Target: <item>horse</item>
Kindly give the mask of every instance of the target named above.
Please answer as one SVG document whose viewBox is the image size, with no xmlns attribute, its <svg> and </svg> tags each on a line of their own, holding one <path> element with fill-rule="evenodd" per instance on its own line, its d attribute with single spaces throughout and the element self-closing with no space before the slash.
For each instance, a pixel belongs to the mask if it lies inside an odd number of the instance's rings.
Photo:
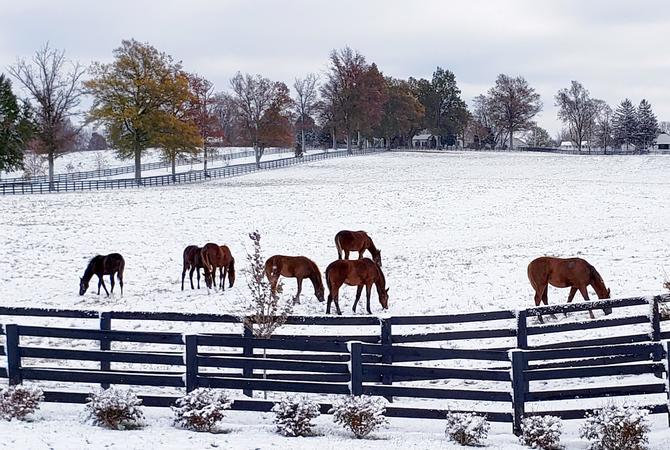
<svg viewBox="0 0 670 450">
<path fill-rule="evenodd" d="M 117 253 L 113 253 L 106 255 L 97 255 L 90 259 L 83 275 L 80 279 L 80 284 L 79 295 L 84 295 L 89 286 L 89 283 L 94 274 L 99 278 L 98 287 L 98 296 L 100 293 L 100 287 L 103 287 L 108 297 L 110 293 L 107 289 L 103 279 L 104 275 L 110 275 L 111 290 L 112 294 L 115 285 L 114 278 L 114 274 L 117 274 L 121 291 L 121 296 L 123 296 L 123 273 L 125 265 L 124 257 Z"/>
<path fill-rule="evenodd" d="M 264 268 L 266 277 L 270 283 L 273 292 L 276 291 L 278 281 L 280 276 L 288 277 L 297 279 L 297 292 L 294 300 L 294 304 L 300 303 L 299 299 L 301 292 L 303 279 L 308 278 L 313 284 L 315 295 L 319 302 L 325 301 L 324 296 L 324 287 L 318 266 L 313 261 L 306 257 L 302 256 L 293 256 L 275 255 L 266 260 Z"/>
<path fill-rule="evenodd" d="M 592 285 L 599 299 L 610 299 L 610 290 L 606 286 L 601 276 L 593 266 L 583 259 L 579 258 L 570 258 L 540 257 L 529 263 L 527 271 L 529 280 L 535 291 L 535 305 L 539 306 L 543 303 L 548 306 L 547 290 L 549 284 L 558 288 L 570 287 L 567 303 L 571 303 L 578 290 L 585 300 L 589 300 L 587 286 Z M 603 312 L 607 315 L 612 313 L 612 308 L 603 308 Z M 595 318 L 593 311 L 589 310 L 591 319 Z M 538 321 L 543 322 L 541 314 Z"/>
<path fill-rule="evenodd" d="M 338 254 L 338 259 L 343 259 L 348 260 L 350 251 L 355 251 L 359 252 L 359 259 L 362 259 L 364 251 L 368 250 L 376 264 L 382 268 L 381 251 L 377 249 L 372 240 L 365 231 L 356 231 L 342 230 L 337 233 L 334 239 Z"/>
<path fill-rule="evenodd" d="M 222 291 L 225 291 L 225 277 L 228 276 L 229 284 L 229 288 L 233 287 L 235 279 L 235 274 L 234 259 L 229 249 L 226 245 L 220 246 L 214 243 L 207 243 L 200 251 L 204 267 L 205 278 L 205 282 L 208 288 L 216 287 L 216 269 L 219 268 L 220 272 L 220 286 Z"/>
<path fill-rule="evenodd" d="M 388 290 L 385 286 L 385 277 L 379 265 L 369 258 L 356 260 L 337 260 L 331 263 L 327 268 L 325 272 L 326 281 L 329 291 L 327 302 L 326 314 L 330 314 L 331 302 L 335 303 L 337 314 L 341 315 L 338 298 L 340 287 L 345 284 L 352 286 L 357 286 L 356 298 L 353 307 L 353 312 L 356 313 L 356 307 L 361 295 L 363 287 L 366 287 L 367 303 L 367 313 L 371 314 L 370 304 L 371 288 L 373 284 L 377 287 L 378 299 L 383 309 L 388 309 Z"/>
<path fill-rule="evenodd" d="M 184 282 L 186 271 L 190 269 L 189 275 L 191 287 L 194 290 L 193 277 L 194 270 L 197 275 L 197 286 L 200 290 L 200 268 L 205 269 L 201 256 L 201 248 L 195 245 L 189 245 L 184 249 L 183 256 L 183 265 L 181 289 L 184 290 Z"/>
</svg>

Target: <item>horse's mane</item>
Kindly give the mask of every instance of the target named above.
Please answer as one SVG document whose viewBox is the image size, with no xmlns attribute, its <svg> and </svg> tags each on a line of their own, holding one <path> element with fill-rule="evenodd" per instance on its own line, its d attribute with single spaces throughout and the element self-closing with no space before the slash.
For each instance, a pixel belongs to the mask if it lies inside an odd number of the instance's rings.
<svg viewBox="0 0 670 450">
<path fill-rule="evenodd" d="M 102 257 L 103 256 L 98 254 L 98 255 L 93 256 L 89 261 L 85 270 L 83 277 L 86 280 L 90 280 L 90 279 L 93 275 L 93 269 L 94 261 L 98 258 Z"/>
<path fill-rule="evenodd" d="M 603 278 L 595 268 L 594 266 L 590 265 L 589 266 L 591 274 L 592 277 L 595 282 L 605 288 L 605 284 Z"/>
</svg>

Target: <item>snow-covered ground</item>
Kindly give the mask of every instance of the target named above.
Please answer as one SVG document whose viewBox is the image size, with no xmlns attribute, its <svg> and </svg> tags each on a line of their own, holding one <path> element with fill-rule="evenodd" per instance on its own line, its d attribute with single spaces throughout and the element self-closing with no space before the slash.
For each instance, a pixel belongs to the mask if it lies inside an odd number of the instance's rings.
<svg viewBox="0 0 670 450">
<path fill-rule="evenodd" d="M 2 251 L 0 278 L 3 305 L 98 309 L 238 313 L 244 312 L 247 293 L 243 271 L 250 242 L 246 233 L 258 228 L 266 257 L 275 254 L 301 254 L 313 258 L 322 270 L 337 256 L 332 237 L 341 229 L 366 229 L 381 249 L 390 296 L 390 315 L 444 314 L 468 311 L 515 309 L 532 306 L 532 291 L 525 276 L 528 262 L 539 255 L 582 256 L 598 268 L 615 297 L 659 294 L 670 255 L 670 180 L 670 158 L 663 156 L 576 156 L 518 153 L 387 153 L 361 157 L 331 159 L 275 171 L 265 171 L 243 177 L 186 186 L 32 196 L 0 197 L 0 228 Z M 227 243 L 237 259 L 238 281 L 232 289 L 208 295 L 205 289 L 180 291 L 182 250 L 186 245 L 210 242 Z M 89 258 L 96 253 L 121 252 L 126 260 L 125 295 L 109 298 L 95 296 L 93 289 L 80 298 L 77 283 Z M 388 432 L 368 445 L 387 445 L 406 438 L 406 447 L 443 446 L 442 425 L 427 425 L 433 421 L 408 421 L 406 431 Z M 166 419 L 151 430 L 174 443 L 186 438 L 195 448 L 209 445 L 209 436 L 171 430 Z M 37 434 L 45 437 L 59 429 L 72 429 L 72 436 L 79 436 L 74 415 L 61 419 L 67 423 L 41 421 L 31 425 L 0 425 L 0 435 L 6 427 L 36 427 Z M 310 284 L 305 281 L 302 303 L 295 308 L 295 314 L 323 314 L 325 306 L 314 299 Z M 114 326 L 185 331 L 183 324 L 138 324 L 117 321 Z M 291 442 L 267 433 L 267 426 L 254 424 L 267 446 L 290 447 Z M 213 438 L 232 439 L 231 446 L 242 448 L 252 444 L 244 431 Z M 343 311 L 350 311 L 356 289 L 346 287 L 339 297 Z M 501 439 L 493 448 L 513 448 L 508 425 L 501 425 Z M 563 303 L 568 292 L 550 288 L 549 304 Z M 303 446 L 328 447 L 330 439 L 315 438 Z M 593 338 L 612 331 L 590 330 L 579 338 Z M 38 323 L 81 324 L 75 320 L 42 320 Z M 558 320 L 588 320 L 585 313 Z M 294 280 L 287 280 L 284 291 L 295 292 Z M 461 388 L 469 383 L 447 382 L 444 387 Z M 382 312 L 373 293 L 373 313 Z M 405 331 L 420 332 L 427 327 L 412 326 Z M 108 431 L 94 434 L 106 443 Z M 586 386 L 597 386 L 597 380 L 585 380 Z M 576 401 L 560 407 L 583 407 Z M 223 328 L 207 325 L 208 332 Z"/>
</svg>

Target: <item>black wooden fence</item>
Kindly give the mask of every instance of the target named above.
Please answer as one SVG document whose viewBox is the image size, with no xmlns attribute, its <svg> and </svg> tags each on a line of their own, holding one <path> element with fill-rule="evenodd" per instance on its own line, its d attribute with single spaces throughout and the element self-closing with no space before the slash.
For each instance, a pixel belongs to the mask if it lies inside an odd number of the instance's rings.
<svg viewBox="0 0 670 450">
<path fill-rule="evenodd" d="M 142 177 L 139 181 L 133 178 L 105 180 L 73 180 L 33 183 L 29 182 L 11 183 L 0 183 L 0 194 L 6 195 L 11 194 L 42 194 L 47 193 L 131 188 L 155 186 L 162 186 L 206 181 L 215 178 L 224 178 L 242 175 L 257 171 L 285 167 L 302 163 L 317 161 L 333 158 L 375 153 L 383 150 L 371 148 L 349 152 L 345 150 L 341 150 L 304 156 L 299 158 L 291 157 L 267 161 L 263 161 L 258 164 L 254 163 L 231 165 L 207 169 L 206 173 L 201 170 L 158 176 Z"/>
<path fill-rule="evenodd" d="M 295 392 L 327 395 L 369 395 L 428 402 L 425 407 L 389 405 L 387 415 L 395 417 L 442 418 L 448 408 L 435 407 L 434 400 L 484 402 L 489 408 L 482 412 L 492 421 L 513 423 L 516 433 L 524 415 L 548 413 L 567 419 L 583 417 L 591 408 L 581 403 L 578 408 L 546 407 L 549 402 L 617 396 L 645 396 L 639 401 L 653 413 L 668 413 L 667 348 L 670 333 L 661 329 L 660 305 L 670 300 L 668 295 L 528 309 L 517 313 L 509 311 L 432 316 L 401 316 L 382 318 L 367 316 L 339 317 L 291 317 L 286 325 L 326 326 L 376 328 L 378 333 L 338 335 L 327 331 L 312 335 L 277 335 L 270 339 L 257 339 L 244 332 L 216 334 L 113 330 L 112 322 L 131 320 L 149 324 L 155 321 L 229 323 L 241 327 L 242 318 L 233 315 L 59 310 L 28 308 L 0 308 L 0 316 L 11 317 L 11 322 L 40 317 L 99 320 L 99 328 L 18 325 L 4 320 L 5 345 L 0 354 L 6 354 L 7 369 L 0 368 L 0 377 L 7 377 L 12 385 L 27 380 L 64 384 L 116 384 L 184 390 L 206 387 L 239 390 L 251 397 L 254 391 Z M 649 313 L 607 319 L 529 326 L 528 318 L 540 312 L 544 314 L 583 311 L 590 308 L 641 308 Z M 612 330 L 625 325 L 644 328 L 647 332 L 607 337 L 595 341 L 552 337 L 550 344 L 528 342 L 528 337 L 601 328 Z M 398 331 L 406 326 L 465 323 L 483 325 L 485 329 L 406 334 Z M 61 389 L 46 391 L 46 401 L 84 402 L 87 393 Z M 268 411 L 273 402 L 248 399 L 235 401 L 234 409 Z M 149 407 L 170 405 L 179 393 L 155 396 L 155 391 L 141 396 Z M 435 387 L 445 380 L 478 380 L 486 384 L 472 389 Z M 485 350 L 481 340 L 511 339 L 518 345 Z M 446 341 L 450 346 L 462 341 L 474 345 L 471 349 L 439 348 L 430 345 Z M 599 378 L 626 376 L 626 382 L 608 379 L 594 388 L 588 383 Z M 516 328 L 495 328 L 494 321 L 512 321 Z M 571 380 L 568 384 L 550 385 L 556 380 Z M 135 348 L 120 348 L 120 343 L 133 344 Z M 659 381 L 665 372 L 666 382 Z M 81 341 L 90 343 L 82 348 Z M 54 359 L 58 364 L 45 363 Z"/>
</svg>

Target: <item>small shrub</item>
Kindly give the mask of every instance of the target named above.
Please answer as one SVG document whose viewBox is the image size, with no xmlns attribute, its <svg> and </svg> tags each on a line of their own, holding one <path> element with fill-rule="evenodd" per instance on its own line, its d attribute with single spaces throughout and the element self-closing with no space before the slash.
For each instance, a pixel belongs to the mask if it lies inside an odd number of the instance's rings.
<svg viewBox="0 0 670 450">
<path fill-rule="evenodd" d="M 560 448 L 560 439 L 562 431 L 562 422 L 558 417 L 550 416 L 532 416 L 523 419 L 521 424 L 522 434 L 520 438 L 521 443 L 529 447 L 544 450 L 554 450 Z"/>
<path fill-rule="evenodd" d="M 212 389 L 203 388 L 199 388 L 178 399 L 172 409 L 175 414 L 175 424 L 184 428 L 191 429 L 197 431 L 206 431 L 211 432 L 214 428 L 223 418 L 226 412 L 232 405 L 232 401 L 224 391 L 216 391 Z"/>
<path fill-rule="evenodd" d="M 475 446 L 483 444 L 488 435 L 490 425 L 486 418 L 480 415 L 473 413 L 465 413 L 447 412 L 447 420 L 446 433 L 449 439 L 461 445 L 470 446 Z"/>
<path fill-rule="evenodd" d="M 91 394 L 86 405 L 88 416 L 94 425 L 102 426 L 110 429 L 123 430 L 136 429 L 144 426 L 144 415 L 140 407 L 142 402 L 135 394 L 132 390 L 117 389 L 113 387 L 105 390 L 101 389 Z"/>
<path fill-rule="evenodd" d="M 608 405 L 603 408 L 587 414 L 585 423 L 580 430 L 580 437 L 590 441 L 589 450 L 644 450 L 648 441 L 647 433 L 650 429 L 647 420 L 648 410 L 634 406 L 616 405 Z"/>
<path fill-rule="evenodd" d="M 308 436 L 312 434 L 312 420 L 320 415 L 318 403 L 304 398 L 299 399 L 288 397 L 275 404 L 271 411 L 275 413 L 274 423 L 277 425 L 278 432 L 285 436 L 295 437 L 298 436 Z"/>
<path fill-rule="evenodd" d="M 367 435 L 375 429 L 388 423 L 384 415 L 385 411 L 385 407 L 380 399 L 376 399 L 366 396 L 351 396 L 335 403 L 329 413 L 332 413 L 334 422 L 339 424 L 353 432 L 355 437 L 359 439 Z"/>
<path fill-rule="evenodd" d="M 9 421 L 13 419 L 23 420 L 28 416 L 34 413 L 39 407 L 40 402 L 44 399 L 42 390 L 36 387 L 18 385 L 5 388 L 0 387 L 0 418 Z"/>
</svg>

